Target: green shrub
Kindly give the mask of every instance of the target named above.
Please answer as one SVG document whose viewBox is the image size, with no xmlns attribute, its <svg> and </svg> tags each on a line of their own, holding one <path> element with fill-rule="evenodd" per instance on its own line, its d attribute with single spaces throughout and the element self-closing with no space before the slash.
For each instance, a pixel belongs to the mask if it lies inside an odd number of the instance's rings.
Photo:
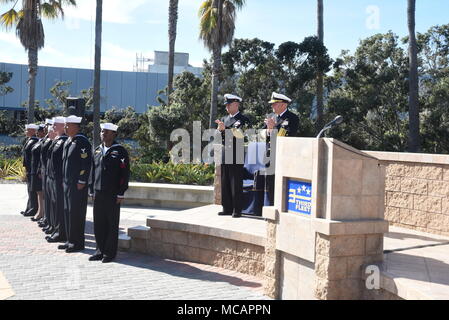
<svg viewBox="0 0 449 320">
<path fill-rule="evenodd" d="M 24 167 L 23 166 L 22 159 L 20 158 L 13 159 L 9 159 L 2 157 L 0 157 L 0 179 L 11 180 L 15 180 L 23 182 L 26 181 L 26 171 Z"/>
<path fill-rule="evenodd" d="M 166 163 L 162 162 L 152 162 L 154 163 L 148 164 L 137 163 L 137 164 L 131 165 L 131 181 L 154 183 L 190 184 L 195 185 L 212 185 L 214 180 L 215 172 L 214 166 L 205 164 L 175 164 L 171 162 Z"/>
<path fill-rule="evenodd" d="M 23 146 L 21 145 L 0 145 L 0 158 L 5 158 L 9 159 L 14 158 L 14 159 L 18 158 L 22 156 L 22 152 Z"/>
</svg>

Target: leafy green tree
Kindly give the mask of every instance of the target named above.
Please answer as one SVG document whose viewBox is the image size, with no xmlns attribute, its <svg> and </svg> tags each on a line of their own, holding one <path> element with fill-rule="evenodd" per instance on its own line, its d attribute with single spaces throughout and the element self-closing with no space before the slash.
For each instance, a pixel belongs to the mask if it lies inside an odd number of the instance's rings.
<svg viewBox="0 0 449 320">
<path fill-rule="evenodd" d="M 14 89 L 6 84 L 10 81 L 13 75 L 11 72 L 0 72 L 0 96 L 1 96 L 5 95 L 14 91 Z"/>
<path fill-rule="evenodd" d="M 224 73 L 230 83 L 235 82 L 235 91 L 239 93 L 244 100 L 243 105 L 246 114 L 251 118 L 254 127 L 261 127 L 267 113 L 273 112 L 267 102 L 273 91 L 283 92 L 292 98 L 293 102 L 289 108 L 301 116 L 300 134 L 304 136 L 312 136 L 315 132 L 311 118 L 311 109 L 315 93 L 315 81 L 319 68 L 323 73 L 330 70 L 331 60 L 327 54 L 327 50 L 316 37 L 307 37 L 302 43 L 289 42 L 283 43 L 275 50 L 274 44 L 258 39 L 235 39 L 229 51 L 223 55 L 223 63 Z M 231 90 L 233 85 L 228 85 Z"/>
<path fill-rule="evenodd" d="M 420 84 L 420 104 L 421 108 L 420 117 L 420 130 L 422 138 L 422 150 L 426 152 L 435 153 L 449 153 L 449 116 L 448 112 L 449 108 L 449 24 L 431 27 L 426 33 L 417 35 L 418 49 L 420 66 L 419 70 Z"/>
<path fill-rule="evenodd" d="M 400 45 L 398 38 L 394 33 L 390 32 L 386 34 L 378 34 L 362 41 L 352 57 L 347 51 L 343 53 L 340 59 L 335 63 L 334 76 L 329 79 L 328 85 L 331 91 L 328 103 L 329 119 L 340 113 L 346 121 L 332 132 L 333 136 L 359 149 L 365 149 L 391 151 L 404 151 L 407 144 L 408 78 L 408 60 L 405 51 Z"/>
<path fill-rule="evenodd" d="M 118 135 L 118 139 L 131 139 L 135 137 L 135 132 L 139 129 L 140 123 L 139 119 L 139 115 L 136 113 L 134 108 L 130 106 L 126 107 L 128 108 L 122 109 L 118 109 L 114 107 L 108 110 L 104 114 L 103 121 L 113 123 L 119 126 Z"/>
</svg>

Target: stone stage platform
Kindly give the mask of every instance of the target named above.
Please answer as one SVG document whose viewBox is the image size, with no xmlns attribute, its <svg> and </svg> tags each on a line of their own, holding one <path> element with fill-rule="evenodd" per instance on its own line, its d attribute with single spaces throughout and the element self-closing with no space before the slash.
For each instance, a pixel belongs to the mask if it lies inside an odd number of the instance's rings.
<svg viewBox="0 0 449 320">
<path fill-rule="evenodd" d="M 210 205 L 182 211 L 165 212 L 147 217 L 146 226 L 139 226 L 128 229 L 128 236 L 121 239 L 121 247 L 131 250 L 169 259 L 202 263 L 220 267 L 252 275 L 263 279 L 265 270 L 265 245 L 267 237 L 267 228 L 265 219 L 256 217 L 246 216 L 235 218 L 228 216 L 218 216 L 221 206 Z M 380 291 L 367 292 L 363 299 L 449 299 L 449 238 L 392 226 L 384 238 L 384 261 L 380 266 L 381 272 Z"/>
<path fill-rule="evenodd" d="M 121 239 L 121 247 L 127 247 L 131 250 L 170 259 L 180 260 L 207 264 L 248 274 L 262 277 L 264 269 L 264 257 L 266 233 L 266 223 L 263 218 L 250 216 L 243 216 L 239 218 L 233 218 L 229 216 L 218 216 L 217 213 L 222 210 L 220 205 L 209 205 L 202 207 L 160 215 L 154 215 L 147 218 L 146 226 L 139 226 L 128 229 L 128 240 Z"/>
</svg>

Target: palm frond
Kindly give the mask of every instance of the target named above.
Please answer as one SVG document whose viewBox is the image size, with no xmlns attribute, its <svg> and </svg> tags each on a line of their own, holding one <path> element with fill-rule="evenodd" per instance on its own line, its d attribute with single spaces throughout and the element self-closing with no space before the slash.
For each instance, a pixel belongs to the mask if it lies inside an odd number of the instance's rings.
<svg viewBox="0 0 449 320">
<path fill-rule="evenodd" d="M 62 10 L 61 6 L 60 8 L 57 2 L 52 2 L 55 4 L 46 3 L 42 3 L 40 7 L 41 13 L 42 16 L 49 19 L 55 19 L 59 16 L 60 12 L 62 16 L 64 14 L 59 10 Z"/>
<path fill-rule="evenodd" d="M 17 24 L 19 20 L 19 14 L 16 10 L 12 9 L 11 9 L 0 16 L 0 23 L 7 29 L 8 29 L 16 25 L 18 25 Z M 5 1 L 7 0 L 2 0 Z"/>
</svg>

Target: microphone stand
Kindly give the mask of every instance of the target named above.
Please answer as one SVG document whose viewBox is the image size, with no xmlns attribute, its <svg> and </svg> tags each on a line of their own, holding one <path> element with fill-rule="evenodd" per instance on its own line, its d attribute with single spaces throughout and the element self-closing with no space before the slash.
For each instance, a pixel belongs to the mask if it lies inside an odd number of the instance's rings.
<svg viewBox="0 0 449 320">
<path fill-rule="evenodd" d="M 330 129 L 336 125 L 338 125 L 343 122 L 343 117 L 341 116 L 337 116 L 334 120 L 327 124 L 325 126 L 319 133 L 316 138 L 321 138 L 321 137 L 324 133 L 326 131 Z"/>
</svg>

